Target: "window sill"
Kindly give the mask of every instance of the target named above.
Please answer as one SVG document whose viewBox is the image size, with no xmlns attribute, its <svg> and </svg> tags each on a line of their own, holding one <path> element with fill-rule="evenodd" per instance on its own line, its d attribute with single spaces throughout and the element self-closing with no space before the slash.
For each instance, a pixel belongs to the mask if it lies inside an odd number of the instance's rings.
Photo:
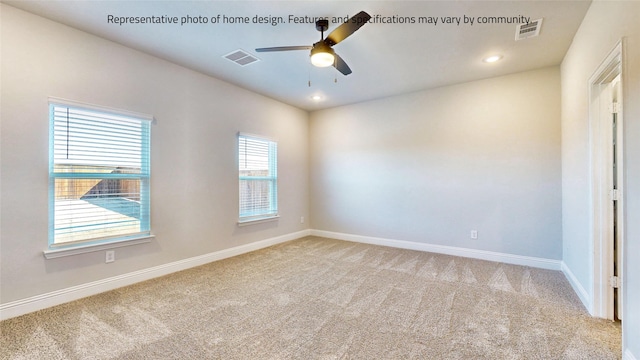
<svg viewBox="0 0 640 360">
<path fill-rule="evenodd" d="M 277 221 L 279 218 L 279 214 L 274 216 L 265 217 L 249 219 L 244 219 L 238 220 L 237 224 L 240 227 L 257 224 L 274 221 Z"/>
<path fill-rule="evenodd" d="M 143 236 L 105 243 L 82 245 L 72 247 L 55 249 L 48 249 L 43 251 L 44 257 L 47 259 L 53 259 L 63 257 L 70 256 L 92 252 L 101 251 L 116 248 L 148 243 L 156 236 L 153 235 L 145 235 Z"/>
</svg>

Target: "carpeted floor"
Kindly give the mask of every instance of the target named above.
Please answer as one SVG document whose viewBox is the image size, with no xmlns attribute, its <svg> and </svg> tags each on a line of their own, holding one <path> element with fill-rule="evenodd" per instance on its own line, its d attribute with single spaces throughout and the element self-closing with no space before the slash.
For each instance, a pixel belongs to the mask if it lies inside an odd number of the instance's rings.
<svg viewBox="0 0 640 360">
<path fill-rule="evenodd" d="M 149 281 L 1 322 L 0 359 L 601 359 L 619 359 L 621 355 L 621 331 L 619 323 L 590 318 L 561 272 L 406 250 L 309 237 Z"/>
</svg>

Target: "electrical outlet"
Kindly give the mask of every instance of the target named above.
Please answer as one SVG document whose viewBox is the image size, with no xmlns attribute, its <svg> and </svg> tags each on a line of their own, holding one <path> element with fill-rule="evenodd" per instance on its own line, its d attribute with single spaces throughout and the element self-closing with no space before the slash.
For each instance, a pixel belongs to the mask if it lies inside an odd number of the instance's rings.
<svg viewBox="0 0 640 360">
<path fill-rule="evenodd" d="M 115 251 L 113 250 L 109 250 L 111 251 L 106 251 L 106 255 L 105 260 L 106 263 L 110 263 L 115 261 Z"/>
<path fill-rule="evenodd" d="M 303 224 L 304 224 L 304 219 L 305 219 L 303 215 L 301 218 L 300 216 L 300 223 Z"/>
<path fill-rule="evenodd" d="M 476 230 L 471 230 L 470 235 L 471 239 L 478 239 L 478 231 Z"/>
</svg>

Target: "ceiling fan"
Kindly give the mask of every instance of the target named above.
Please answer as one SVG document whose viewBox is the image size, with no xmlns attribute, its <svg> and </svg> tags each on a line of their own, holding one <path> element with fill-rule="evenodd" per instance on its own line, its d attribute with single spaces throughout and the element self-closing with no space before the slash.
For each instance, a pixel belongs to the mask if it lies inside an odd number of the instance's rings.
<svg viewBox="0 0 640 360">
<path fill-rule="evenodd" d="M 324 39 L 324 31 L 328 30 L 329 23 L 328 19 L 321 19 L 316 21 L 316 29 L 321 32 L 321 40 L 315 43 L 311 46 L 289 46 L 262 48 L 255 49 L 256 52 L 272 52 L 298 50 L 310 50 L 311 63 L 318 67 L 324 67 L 333 66 L 340 72 L 345 75 L 349 75 L 353 72 L 346 63 L 337 53 L 331 48 L 351 35 L 361 27 L 368 22 L 371 17 L 368 13 L 362 11 L 352 17 L 335 29 Z"/>
</svg>

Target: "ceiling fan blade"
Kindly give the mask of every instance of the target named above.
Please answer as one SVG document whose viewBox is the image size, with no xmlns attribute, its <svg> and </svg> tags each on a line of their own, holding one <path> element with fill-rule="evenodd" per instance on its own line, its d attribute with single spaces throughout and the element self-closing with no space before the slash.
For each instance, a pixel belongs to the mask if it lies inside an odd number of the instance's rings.
<svg viewBox="0 0 640 360">
<path fill-rule="evenodd" d="M 331 32 L 324 41 L 330 46 L 332 46 L 342 41 L 346 38 L 352 34 L 365 24 L 372 17 L 364 11 L 362 11 L 352 17 L 346 22 L 342 24 Z"/>
<path fill-rule="evenodd" d="M 334 67 L 344 75 L 348 75 L 352 73 L 352 71 L 346 63 L 338 54 L 334 54 L 335 58 Z"/>
<path fill-rule="evenodd" d="M 277 47 L 261 48 L 256 48 L 255 51 L 258 52 L 276 52 L 281 51 L 302 50 L 309 50 L 313 48 L 312 46 L 285 46 L 281 47 Z"/>
</svg>

